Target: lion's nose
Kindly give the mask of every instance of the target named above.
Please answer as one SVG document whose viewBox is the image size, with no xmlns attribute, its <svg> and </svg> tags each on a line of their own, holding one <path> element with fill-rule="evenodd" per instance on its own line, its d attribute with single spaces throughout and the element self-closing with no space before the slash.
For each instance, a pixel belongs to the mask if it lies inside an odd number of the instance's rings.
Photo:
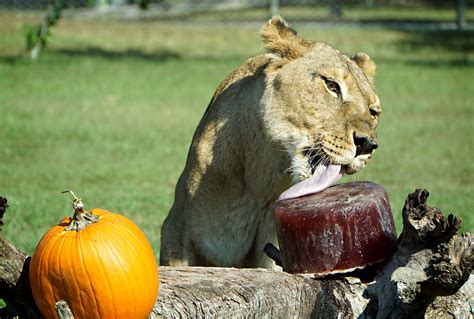
<svg viewBox="0 0 474 319">
<path fill-rule="evenodd" d="M 354 133 L 354 141 L 356 148 L 356 156 L 365 154 L 369 154 L 373 152 L 373 150 L 377 149 L 378 147 L 377 141 L 373 139 L 371 139 L 365 136 L 356 136 Z"/>
</svg>

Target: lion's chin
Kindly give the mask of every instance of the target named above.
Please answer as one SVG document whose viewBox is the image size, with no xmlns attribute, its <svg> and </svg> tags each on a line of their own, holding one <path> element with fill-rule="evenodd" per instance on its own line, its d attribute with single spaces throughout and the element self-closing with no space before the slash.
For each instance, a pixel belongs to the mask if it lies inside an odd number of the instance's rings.
<svg viewBox="0 0 474 319">
<path fill-rule="evenodd" d="M 358 156 L 353 159 L 349 164 L 343 166 L 345 169 L 345 173 L 348 174 L 352 174 L 356 173 L 364 168 L 367 164 L 370 159 L 370 156 Z"/>
<path fill-rule="evenodd" d="M 350 165 L 346 165 L 344 166 L 345 170 L 345 173 L 351 175 L 356 173 L 363 168 L 355 166 L 348 164 Z"/>
</svg>

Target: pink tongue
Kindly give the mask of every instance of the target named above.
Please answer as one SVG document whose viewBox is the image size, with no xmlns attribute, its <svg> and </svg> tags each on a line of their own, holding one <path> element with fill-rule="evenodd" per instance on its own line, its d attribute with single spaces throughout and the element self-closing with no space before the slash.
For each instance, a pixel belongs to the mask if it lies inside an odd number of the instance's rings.
<svg viewBox="0 0 474 319">
<path fill-rule="evenodd" d="M 279 196 L 278 201 L 288 199 L 295 198 L 319 192 L 323 190 L 337 182 L 343 175 L 343 173 L 340 165 L 328 165 L 330 166 L 319 165 L 312 176 L 306 179 L 291 187 L 285 191 Z"/>
</svg>

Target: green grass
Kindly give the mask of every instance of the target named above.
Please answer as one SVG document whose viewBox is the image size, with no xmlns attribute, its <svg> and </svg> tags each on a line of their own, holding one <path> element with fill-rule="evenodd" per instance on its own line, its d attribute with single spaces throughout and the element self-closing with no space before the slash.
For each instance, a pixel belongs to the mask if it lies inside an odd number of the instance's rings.
<svg viewBox="0 0 474 319">
<path fill-rule="evenodd" d="M 172 204 L 175 184 L 183 167 L 193 132 L 218 83 L 247 57 L 262 52 L 258 28 L 125 22 L 62 21 L 55 31 L 51 46 L 38 63 L 31 63 L 23 51 L 22 18 L 0 13 L 0 195 L 8 198 L 10 206 L 5 218 L 5 237 L 30 254 L 42 234 L 62 217 L 71 213 L 69 196 L 60 192 L 70 188 L 83 199 L 88 207 L 100 207 L 122 213 L 136 222 L 145 232 L 158 254 L 160 226 Z M 474 49 L 472 33 L 405 33 L 396 31 L 351 29 L 321 30 L 304 27 L 299 34 L 310 39 L 326 41 L 350 54 L 360 51 L 367 51 L 378 64 L 377 87 L 384 107 L 379 130 L 380 147 L 367 169 L 349 179 L 370 180 L 383 184 L 388 191 L 399 230 L 401 208 L 408 193 L 420 187 L 431 190 L 430 204 L 447 212 L 454 212 L 463 219 L 463 231 L 474 231 L 474 220 L 471 216 L 474 205 L 473 99 Z"/>
</svg>

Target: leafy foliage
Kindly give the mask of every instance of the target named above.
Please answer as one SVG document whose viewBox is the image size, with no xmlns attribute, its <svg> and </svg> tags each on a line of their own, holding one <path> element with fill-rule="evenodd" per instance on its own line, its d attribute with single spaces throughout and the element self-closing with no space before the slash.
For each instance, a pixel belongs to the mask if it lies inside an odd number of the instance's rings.
<svg viewBox="0 0 474 319">
<path fill-rule="evenodd" d="M 25 33 L 26 43 L 26 48 L 30 53 L 32 60 L 36 60 L 38 59 L 42 49 L 46 46 L 49 39 L 51 35 L 51 30 L 57 23 L 60 18 L 62 10 L 64 9 L 65 5 L 64 0 L 50 0 L 51 2 L 48 6 L 48 10 L 47 14 L 43 20 L 42 24 L 38 26 L 33 26 L 26 24 L 23 29 Z"/>
</svg>

